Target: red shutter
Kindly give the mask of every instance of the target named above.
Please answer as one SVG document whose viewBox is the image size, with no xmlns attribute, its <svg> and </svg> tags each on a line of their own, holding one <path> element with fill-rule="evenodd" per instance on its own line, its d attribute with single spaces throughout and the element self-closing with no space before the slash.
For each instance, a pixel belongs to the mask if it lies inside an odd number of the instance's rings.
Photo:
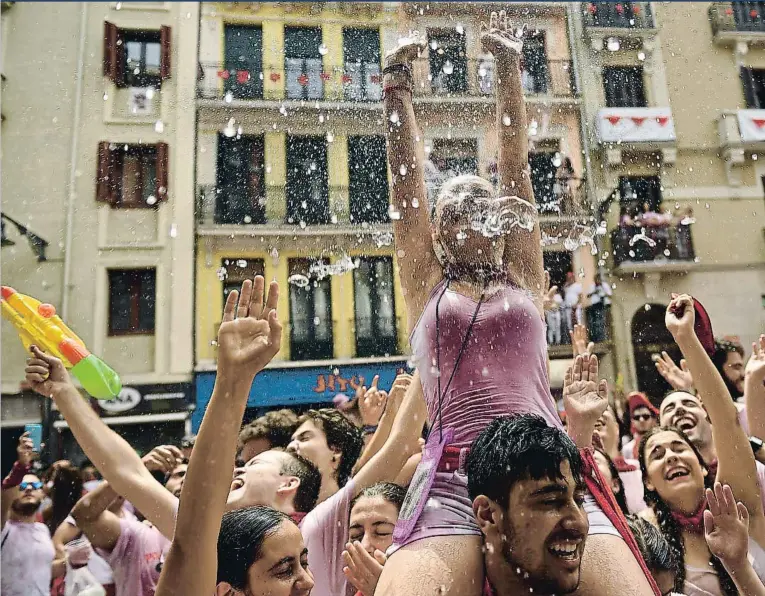
<svg viewBox="0 0 765 596">
<path fill-rule="evenodd" d="M 113 152 L 110 148 L 110 142 L 100 142 L 98 146 L 97 190 L 96 201 L 113 203 L 113 195 L 111 191 L 113 184 L 112 178 L 114 173 L 113 162 L 114 164 Z"/>
<path fill-rule="evenodd" d="M 167 143 L 157 143 L 156 148 L 156 156 L 157 194 L 158 200 L 166 200 L 168 195 L 168 180 L 169 176 L 168 172 L 169 156 L 169 151 Z"/>
<path fill-rule="evenodd" d="M 160 62 L 160 76 L 162 80 L 165 80 L 171 78 L 171 27 L 167 26 L 162 26 L 160 36 L 161 53 Z"/>
<path fill-rule="evenodd" d="M 104 26 L 103 68 L 103 75 L 116 82 L 118 55 L 118 28 L 112 23 L 105 21 Z"/>
</svg>

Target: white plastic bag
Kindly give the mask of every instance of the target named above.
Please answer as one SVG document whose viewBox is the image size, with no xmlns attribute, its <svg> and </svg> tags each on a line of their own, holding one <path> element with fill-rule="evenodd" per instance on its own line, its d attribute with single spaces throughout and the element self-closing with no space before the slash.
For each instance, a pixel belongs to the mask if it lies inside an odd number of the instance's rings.
<svg viewBox="0 0 765 596">
<path fill-rule="evenodd" d="M 87 565 L 92 551 L 90 543 L 84 537 L 66 544 L 67 556 L 67 569 L 65 581 L 65 596 L 106 596 L 105 590 L 88 569 Z"/>
</svg>

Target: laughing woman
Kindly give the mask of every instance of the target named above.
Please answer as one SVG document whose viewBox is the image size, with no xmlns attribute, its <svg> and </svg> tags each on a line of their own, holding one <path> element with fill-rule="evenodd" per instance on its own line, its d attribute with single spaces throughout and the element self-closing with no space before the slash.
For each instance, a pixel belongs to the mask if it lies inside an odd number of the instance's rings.
<svg viewBox="0 0 765 596">
<path fill-rule="evenodd" d="M 392 193 L 395 242 L 410 329 L 410 340 L 419 368 L 432 427 L 422 460 L 400 514 L 390 555 L 375 594 L 388 596 L 404 594 L 478 596 L 483 590 L 483 562 L 480 531 L 474 519 L 462 462 L 474 438 L 497 417 L 523 413 L 538 414 L 554 427 L 562 426 L 549 387 L 541 290 L 544 285 L 541 239 L 529 172 L 525 106 L 520 65 L 522 42 L 511 33 L 505 13 L 494 14 L 481 36 L 482 49 L 495 55 L 497 84 L 496 127 L 499 144 L 498 164 L 499 188 L 478 176 L 459 176 L 443 183 L 430 217 L 424 174 L 424 143 L 415 121 L 411 64 L 424 45 L 417 40 L 406 40 L 385 59 L 384 102 L 388 124 L 388 159 L 394 178 Z M 587 501 L 592 536 L 585 553 L 580 594 L 604 596 L 617 593 L 624 595 L 651 594 L 651 588 L 634 557 L 592 499 Z"/>
<path fill-rule="evenodd" d="M 646 499 L 653 513 L 651 519 L 662 531 L 679 560 L 684 561 L 676 580 L 676 590 L 690 596 L 733 596 L 739 593 L 722 564 L 710 551 L 704 536 L 703 514 L 708 505 L 705 490 L 716 481 L 728 485 L 749 512 L 750 552 L 759 559 L 762 551 L 758 546 L 765 544 L 765 521 L 754 459 L 748 438 L 738 420 L 737 410 L 723 380 L 694 331 L 695 313 L 693 301 L 688 295 L 680 295 L 672 300 L 667 310 L 666 324 L 682 352 L 712 423 L 713 437 L 718 456 L 717 477 L 712 479 L 700 454 L 681 430 L 665 427 L 652 429 L 643 437 L 639 446 L 639 459 L 644 481 Z"/>
</svg>

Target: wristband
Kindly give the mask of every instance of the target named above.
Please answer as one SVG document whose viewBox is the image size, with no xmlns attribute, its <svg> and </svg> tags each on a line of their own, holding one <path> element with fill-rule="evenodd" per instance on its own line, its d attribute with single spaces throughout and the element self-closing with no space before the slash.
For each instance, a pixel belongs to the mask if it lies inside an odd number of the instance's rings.
<svg viewBox="0 0 765 596">
<path fill-rule="evenodd" d="M 400 89 L 412 93 L 413 89 L 411 84 L 405 84 L 407 85 L 402 84 L 396 85 L 398 84 L 392 84 L 383 87 L 383 98 L 387 97 L 390 90 L 396 89 Z"/>
<path fill-rule="evenodd" d="M 373 434 L 377 431 L 378 427 L 378 425 L 365 425 L 362 427 L 362 431 L 364 435 Z"/>
<path fill-rule="evenodd" d="M 12 469 L 2 482 L 2 489 L 4 490 L 16 487 L 21 484 L 24 476 L 29 473 L 30 466 L 21 464 L 18 460 L 14 464 Z"/>
</svg>

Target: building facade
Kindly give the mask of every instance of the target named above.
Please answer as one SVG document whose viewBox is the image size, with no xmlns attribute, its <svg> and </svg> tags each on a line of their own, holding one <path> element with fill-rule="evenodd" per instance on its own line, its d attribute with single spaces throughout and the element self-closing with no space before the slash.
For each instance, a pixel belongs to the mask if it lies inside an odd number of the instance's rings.
<svg viewBox="0 0 765 596">
<path fill-rule="evenodd" d="M 149 434 L 153 440 L 181 438 L 192 402 L 193 337 L 194 171 L 194 93 L 197 74 L 198 3 L 186 2 L 51 3 L 44 5 L 3 2 L 3 102 L 2 106 L 3 284 L 55 306 L 59 314 L 94 352 L 120 372 L 125 389 L 116 402 L 96 406 L 115 428 L 132 438 Z M 23 386 L 25 354 L 12 326 L 3 320 L 2 380 L 4 453 L 13 454 L 13 446 L 25 423 L 40 421 L 42 403 Z M 63 430 L 50 437 L 56 455 L 77 455 L 69 433 Z M 22 234 L 26 229 L 45 241 L 45 247 Z"/>
<path fill-rule="evenodd" d="M 704 302 L 719 336 L 738 336 L 747 347 L 765 327 L 763 300 L 765 272 L 763 169 L 758 158 L 765 140 L 761 77 L 765 71 L 765 16 L 759 3 L 635 3 L 582 3 L 572 9 L 572 35 L 580 65 L 586 137 L 591 163 L 589 170 L 600 218 L 608 222 L 608 234 L 601 257 L 617 298 L 613 306 L 614 357 L 627 389 L 641 389 L 658 402 L 667 387 L 654 368 L 653 355 L 664 349 L 677 356 L 676 348 L 662 321 L 671 292 L 688 292 Z"/>
</svg>

